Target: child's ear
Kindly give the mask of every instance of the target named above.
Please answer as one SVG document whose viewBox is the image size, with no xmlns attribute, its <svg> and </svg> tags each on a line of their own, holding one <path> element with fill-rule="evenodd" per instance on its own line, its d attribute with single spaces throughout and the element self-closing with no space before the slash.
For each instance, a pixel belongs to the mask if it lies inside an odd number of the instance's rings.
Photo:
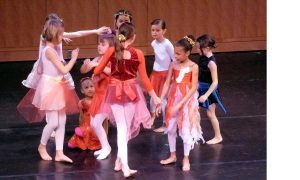
<svg viewBox="0 0 300 180">
<path fill-rule="evenodd" d="M 82 88 L 80 90 L 83 95 L 84 93 L 84 92 Z"/>
<path fill-rule="evenodd" d="M 164 29 L 163 32 L 164 35 L 167 31 L 167 29 Z"/>
</svg>

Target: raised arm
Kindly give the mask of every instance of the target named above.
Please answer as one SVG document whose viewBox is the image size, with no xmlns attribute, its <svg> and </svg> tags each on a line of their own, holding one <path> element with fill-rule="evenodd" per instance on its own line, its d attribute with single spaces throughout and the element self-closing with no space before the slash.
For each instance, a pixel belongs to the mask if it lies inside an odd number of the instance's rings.
<svg viewBox="0 0 300 180">
<path fill-rule="evenodd" d="M 79 50 L 78 48 L 74 49 L 72 52 L 72 57 L 70 61 L 65 65 L 61 62 L 59 57 L 57 53 L 54 49 L 50 48 L 48 48 L 45 53 L 46 57 L 56 66 L 61 73 L 65 74 L 67 73 L 71 70 L 75 63 L 78 56 Z"/>
<path fill-rule="evenodd" d="M 114 47 L 110 47 L 105 53 L 102 58 L 101 62 L 100 63 L 94 70 L 94 75 L 100 75 L 104 70 L 109 61 L 110 56 L 112 55 L 115 50 Z"/>
<path fill-rule="evenodd" d="M 82 37 L 94 34 L 98 35 L 105 34 L 111 32 L 110 28 L 108 27 L 102 26 L 104 27 L 98 28 L 100 29 L 88 30 L 84 30 L 73 32 L 64 32 L 63 35 L 64 38 L 75 38 Z"/>
</svg>

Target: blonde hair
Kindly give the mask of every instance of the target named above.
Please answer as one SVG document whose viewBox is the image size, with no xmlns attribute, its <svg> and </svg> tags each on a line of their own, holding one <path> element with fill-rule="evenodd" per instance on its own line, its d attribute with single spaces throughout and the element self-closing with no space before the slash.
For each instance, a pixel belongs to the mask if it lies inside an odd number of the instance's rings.
<svg viewBox="0 0 300 180">
<path fill-rule="evenodd" d="M 45 23 L 44 28 L 42 33 L 42 37 L 47 41 L 52 42 L 58 42 L 59 40 L 59 35 L 63 33 L 64 31 L 64 25 L 63 21 L 56 19 L 50 19 Z"/>
</svg>

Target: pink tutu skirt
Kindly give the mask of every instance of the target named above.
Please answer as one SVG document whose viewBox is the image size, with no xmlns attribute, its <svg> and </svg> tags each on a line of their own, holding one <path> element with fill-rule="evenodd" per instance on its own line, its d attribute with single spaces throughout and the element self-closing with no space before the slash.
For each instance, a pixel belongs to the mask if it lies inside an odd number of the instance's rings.
<svg viewBox="0 0 300 180">
<path fill-rule="evenodd" d="M 136 80 L 137 79 L 130 79 L 125 81 L 121 81 L 116 79 L 111 79 L 106 91 L 103 102 L 100 107 L 100 113 L 106 114 L 109 118 L 112 124 L 116 125 L 117 118 L 114 117 L 112 112 L 111 105 L 118 104 L 126 106 L 127 103 L 133 103 L 133 107 L 131 104 L 130 108 L 126 108 L 127 113 L 134 113 L 133 119 L 126 119 L 127 129 L 127 136 L 128 140 L 132 139 L 138 135 L 140 130 L 140 125 L 142 124 L 144 128 L 151 129 L 151 116 L 146 103 L 145 98 L 141 89 Z"/>
<path fill-rule="evenodd" d="M 31 123 L 34 122 L 40 122 L 44 117 L 45 111 L 56 111 L 64 109 L 67 114 L 73 114 L 79 112 L 78 105 L 79 99 L 74 89 L 71 89 L 66 82 L 67 81 L 62 80 L 62 77 L 53 77 L 43 74 L 40 79 L 37 86 L 36 90 L 31 89 L 20 102 L 17 108 L 19 112 L 23 115 L 26 120 Z"/>
</svg>

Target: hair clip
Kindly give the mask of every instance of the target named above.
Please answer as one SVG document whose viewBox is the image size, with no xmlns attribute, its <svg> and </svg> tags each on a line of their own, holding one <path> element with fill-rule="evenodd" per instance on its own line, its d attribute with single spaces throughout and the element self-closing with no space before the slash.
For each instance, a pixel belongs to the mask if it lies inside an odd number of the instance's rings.
<svg viewBox="0 0 300 180">
<path fill-rule="evenodd" d="M 121 43 L 122 42 L 126 41 L 126 37 L 122 34 L 120 34 L 118 35 L 118 39 Z"/>
<path fill-rule="evenodd" d="M 88 80 L 91 80 L 91 78 L 89 77 L 84 77 L 80 79 L 80 83 L 81 85 L 84 81 Z"/>
<path fill-rule="evenodd" d="M 126 12 L 120 11 L 122 12 L 115 13 L 114 16 L 116 18 L 121 15 L 128 16 L 130 18 L 132 18 L 132 14 L 131 16 L 128 12 Z"/>
<path fill-rule="evenodd" d="M 190 45 L 191 43 L 192 47 L 195 45 L 195 41 L 194 41 L 190 38 L 188 36 L 184 36 L 184 40 L 185 38 L 189 43 Z"/>
</svg>

